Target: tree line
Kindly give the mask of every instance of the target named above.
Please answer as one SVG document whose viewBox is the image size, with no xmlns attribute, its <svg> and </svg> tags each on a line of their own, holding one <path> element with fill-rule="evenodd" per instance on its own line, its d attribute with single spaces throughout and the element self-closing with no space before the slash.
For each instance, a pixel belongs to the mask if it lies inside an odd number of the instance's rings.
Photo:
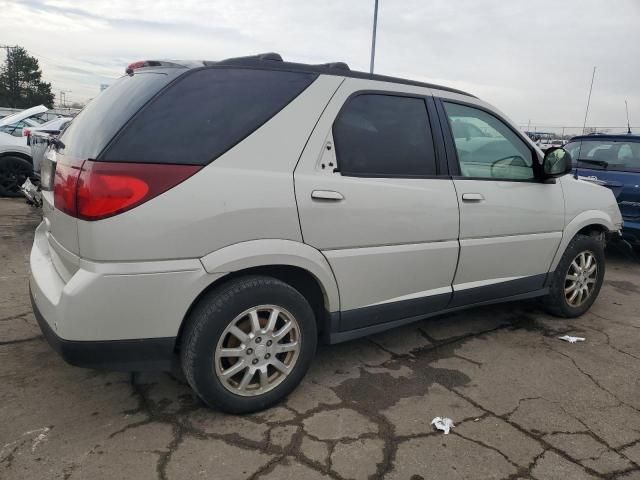
<svg viewBox="0 0 640 480">
<path fill-rule="evenodd" d="M 27 50 L 22 47 L 4 47 L 7 53 L 6 58 L 0 69 L 0 107 L 27 108 L 42 104 L 49 108 L 53 107 L 55 96 L 52 90 L 51 83 L 42 80 L 42 73 L 37 58 L 28 54 Z"/>
</svg>

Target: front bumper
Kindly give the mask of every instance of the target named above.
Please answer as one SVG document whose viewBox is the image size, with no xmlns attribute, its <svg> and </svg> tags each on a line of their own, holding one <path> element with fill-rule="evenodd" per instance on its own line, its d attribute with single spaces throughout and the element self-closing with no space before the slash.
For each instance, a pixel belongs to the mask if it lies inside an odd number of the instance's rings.
<svg viewBox="0 0 640 480">
<path fill-rule="evenodd" d="M 636 222 L 628 220 L 624 220 L 624 225 L 622 231 L 622 238 L 634 246 L 640 246 L 640 222 Z"/>
<path fill-rule="evenodd" d="M 69 364 L 82 367 L 120 371 L 170 370 L 172 366 L 174 358 L 175 337 L 128 340 L 100 341 L 73 341 L 65 340 L 58 336 L 49 325 L 42 315 L 30 291 L 33 311 L 39 326 L 45 338 L 51 347 Z"/>
</svg>

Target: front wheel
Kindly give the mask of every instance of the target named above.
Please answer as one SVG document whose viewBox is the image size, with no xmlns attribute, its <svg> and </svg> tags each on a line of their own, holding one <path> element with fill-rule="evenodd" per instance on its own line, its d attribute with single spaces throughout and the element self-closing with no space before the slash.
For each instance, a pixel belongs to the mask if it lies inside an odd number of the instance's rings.
<svg viewBox="0 0 640 480">
<path fill-rule="evenodd" d="M 262 276 L 250 276 L 236 279 L 208 293 L 196 306 L 188 318 L 181 344 L 181 358 L 183 370 L 190 385 L 205 403 L 231 413 L 246 413 L 264 409 L 283 399 L 297 386 L 308 369 L 315 353 L 317 342 L 317 331 L 315 317 L 309 304 L 299 292 L 289 285 L 274 278 Z"/>
<path fill-rule="evenodd" d="M 599 294 L 604 278 L 605 268 L 604 245 L 599 237 L 578 234 L 570 242 L 552 277 L 549 294 L 543 298 L 543 303 L 550 312 L 557 316 L 573 318 L 581 315 L 589 309 Z"/>
</svg>

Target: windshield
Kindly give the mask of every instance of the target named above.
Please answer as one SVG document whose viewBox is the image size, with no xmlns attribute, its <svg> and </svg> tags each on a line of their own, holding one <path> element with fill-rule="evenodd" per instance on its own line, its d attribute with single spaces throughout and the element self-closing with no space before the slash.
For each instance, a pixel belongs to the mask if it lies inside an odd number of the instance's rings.
<svg viewBox="0 0 640 480">
<path fill-rule="evenodd" d="M 581 141 L 577 140 L 571 142 L 564 147 L 570 154 L 575 167 L 579 161 L 579 163 L 590 168 L 613 170 L 640 172 L 640 142 L 635 142 L 620 140 L 585 140 Z"/>
</svg>

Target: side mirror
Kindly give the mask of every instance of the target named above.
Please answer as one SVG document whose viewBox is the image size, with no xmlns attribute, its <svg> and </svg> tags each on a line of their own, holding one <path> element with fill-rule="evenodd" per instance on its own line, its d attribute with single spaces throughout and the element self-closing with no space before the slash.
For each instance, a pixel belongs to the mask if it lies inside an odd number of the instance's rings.
<svg viewBox="0 0 640 480">
<path fill-rule="evenodd" d="M 564 148 L 558 147 L 550 147 L 545 153 L 543 164 L 543 171 L 546 178 L 554 178 L 559 177 L 571 172 L 573 167 L 571 156 Z"/>
</svg>

